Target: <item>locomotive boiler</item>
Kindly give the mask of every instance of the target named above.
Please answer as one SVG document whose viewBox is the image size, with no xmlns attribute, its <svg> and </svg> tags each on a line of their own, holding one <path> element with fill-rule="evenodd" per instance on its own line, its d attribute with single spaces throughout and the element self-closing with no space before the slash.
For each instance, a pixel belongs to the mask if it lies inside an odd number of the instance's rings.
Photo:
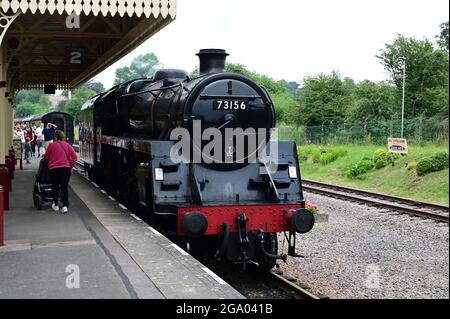
<svg viewBox="0 0 450 319">
<path fill-rule="evenodd" d="M 137 79 L 117 86 L 93 98 L 83 106 L 80 117 L 80 157 L 90 178 L 114 196 L 132 208 L 144 211 L 149 220 L 169 236 L 175 236 L 184 247 L 195 255 L 215 256 L 229 261 L 245 263 L 252 261 L 267 269 L 272 268 L 278 259 L 286 260 L 286 255 L 278 252 L 277 233 L 286 233 L 289 245 L 288 255 L 295 256 L 295 234 L 309 232 L 314 226 L 314 216 L 307 207 L 303 196 L 296 144 L 291 141 L 270 141 L 271 129 L 275 127 L 275 111 L 273 103 L 266 90 L 247 77 L 224 71 L 227 54 L 224 50 L 208 49 L 198 52 L 200 60 L 199 76 L 191 79 L 185 71 L 173 69 L 158 70 L 151 78 Z M 260 151 L 275 153 L 275 158 L 251 156 Z M 187 132 L 189 143 L 182 143 L 184 136 L 178 132 Z M 243 142 L 238 145 L 238 139 L 243 136 Z M 207 148 L 214 141 L 214 147 Z M 234 135 L 226 136 L 234 131 Z"/>
</svg>

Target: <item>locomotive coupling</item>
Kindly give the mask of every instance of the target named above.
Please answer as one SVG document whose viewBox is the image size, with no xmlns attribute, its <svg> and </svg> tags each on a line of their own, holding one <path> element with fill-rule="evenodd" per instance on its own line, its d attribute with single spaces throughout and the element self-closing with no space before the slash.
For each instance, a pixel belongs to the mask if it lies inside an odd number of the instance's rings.
<svg viewBox="0 0 450 319">
<path fill-rule="evenodd" d="M 206 232 L 208 228 L 208 221 L 206 217 L 202 213 L 198 212 L 191 212 L 184 215 L 182 225 L 182 229 L 185 234 L 189 237 L 194 238 L 198 238 L 202 236 Z"/>
<path fill-rule="evenodd" d="M 313 227 L 315 223 L 315 218 L 313 214 L 310 210 L 303 208 L 296 210 L 289 210 L 286 215 L 286 220 L 288 224 L 292 227 L 294 231 L 303 234 L 309 232 Z"/>
</svg>

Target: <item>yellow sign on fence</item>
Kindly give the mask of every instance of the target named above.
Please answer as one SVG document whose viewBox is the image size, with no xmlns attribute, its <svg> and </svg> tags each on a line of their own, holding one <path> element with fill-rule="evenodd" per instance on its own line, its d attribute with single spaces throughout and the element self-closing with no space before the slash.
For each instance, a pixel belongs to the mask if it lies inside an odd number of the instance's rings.
<svg viewBox="0 0 450 319">
<path fill-rule="evenodd" d="M 406 139 L 394 138 L 389 138 L 388 141 L 388 146 L 389 152 L 394 153 L 404 154 L 408 154 L 407 140 Z"/>
</svg>

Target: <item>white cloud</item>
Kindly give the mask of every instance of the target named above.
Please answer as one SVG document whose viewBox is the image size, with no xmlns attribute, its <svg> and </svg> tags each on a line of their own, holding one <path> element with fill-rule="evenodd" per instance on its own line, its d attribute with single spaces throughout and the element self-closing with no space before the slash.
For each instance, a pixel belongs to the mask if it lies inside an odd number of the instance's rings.
<svg viewBox="0 0 450 319">
<path fill-rule="evenodd" d="M 127 56 L 100 74 L 96 79 L 103 82 L 107 88 L 112 85 L 115 68 L 129 64 L 136 55 L 154 51 L 165 67 L 186 69 L 189 73 L 198 65 L 198 59 L 195 55 L 201 48 L 225 48 L 230 54 L 229 61 L 242 63 L 252 70 L 264 73 L 278 79 L 301 81 L 304 76 L 335 70 L 358 81 L 366 79 L 377 81 L 386 79 L 387 76 L 375 55 L 379 53 L 386 43 L 391 42 L 398 33 L 418 38 L 427 38 L 433 41 L 439 30 L 440 23 L 448 20 L 449 0 L 380 0 L 376 1 L 352 0 L 335 1 L 331 0 L 300 1 L 290 0 L 178 0 L 178 16 L 176 20 Z"/>
</svg>

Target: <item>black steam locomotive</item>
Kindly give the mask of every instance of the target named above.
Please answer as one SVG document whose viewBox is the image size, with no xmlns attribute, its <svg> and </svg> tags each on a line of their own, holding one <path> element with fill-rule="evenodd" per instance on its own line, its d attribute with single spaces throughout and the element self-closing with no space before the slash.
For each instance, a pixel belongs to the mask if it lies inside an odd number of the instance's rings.
<svg viewBox="0 0 450 319">
<path fill-rule="evenodd" d="M 278 152 L 275 159 L 250 161 L 250 142 L 245 139 L 243 157 L 238 159 L 235 136 L 231 138 L 219 138 L 217 144 L 224 152 L 211 151 L 212 160 L 195 160 L 196 150 L 202 150 L 210 140 L 195 140 L 195 134 L 203 136 L 213 128 L 222 132 L 228 129 L 241 129 L 241 134 L 246 135 L 252 129 L 262 132 L 257 147 L 266 147 L 265 151 L 274 149 L 274 142 L 270 141 L 270 129 L 275 128 L 275 110 L 270 97 L 264 88 L 242 75 L 224 72 L 227 53 L 223 50 L 209 49 L 200 51 L 200 75 L 192 80 L 185 71 L 172 69 L 158 70 L 152 78 L 138 79 L 117 86 L 93 98 L 84 105 L 80 117 L 80 157 L 90 178 L 100 185 L 110 194 L 133 208 L 144 210 L 150 220 L 169 236 L 175 235 L 192 254 L 215 256 L 233 262 L 258 262 L 262 268 L 271 269 L 278 259 L 286 260 L 286 255 L 278 253 L 277 233 L 283 232 L 290 236 L 288 255 L 295 256 L 295 233 L 307 233 L 314 226 L 314 216 L 307 208 L 304 200 L 295 142 L 290 141 L 276 142 Z M 175 151 L 181 160 L 174 160 L 174 147 L 180 142 L 179 128 L 189 133 L 192 143 Z M 270 169 L 269 165 L 275 164 L 275 169 Z"/>
</svg>

